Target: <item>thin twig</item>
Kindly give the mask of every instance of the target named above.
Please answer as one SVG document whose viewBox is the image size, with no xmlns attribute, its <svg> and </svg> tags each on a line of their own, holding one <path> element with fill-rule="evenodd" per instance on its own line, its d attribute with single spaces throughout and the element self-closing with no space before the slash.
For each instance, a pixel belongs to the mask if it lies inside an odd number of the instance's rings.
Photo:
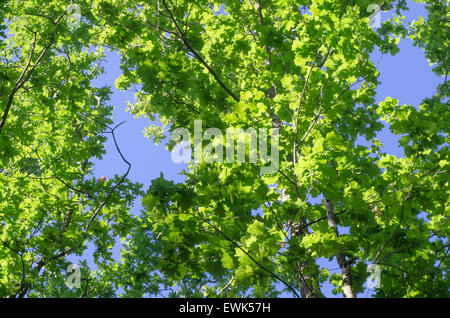
<svg viewBox="0 0 450 318">
<path fill-rule="evenodd" d="M 233 275 L 232 277 L 228 283 L 217 293 L 217 295 L 221 295 L 225 290 L 229 288 L 229 285 L 230 287 L 235 278 Z"/>
</svg>

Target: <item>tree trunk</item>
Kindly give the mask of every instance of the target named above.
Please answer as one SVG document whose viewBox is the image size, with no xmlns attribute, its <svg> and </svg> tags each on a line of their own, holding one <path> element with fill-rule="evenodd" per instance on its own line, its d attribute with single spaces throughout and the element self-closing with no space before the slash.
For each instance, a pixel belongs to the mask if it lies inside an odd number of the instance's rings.
<svg viewBox="0 0 450 318">
<path fill-rule="evenodd" d="M 343 289 L 344 297 L 349 298 L 354 298 L 356 297 L 353 290 L 352 283 L 351 265 L 351 261 L 347 260 L 343 252 L 338 252 L 336 255 L 337 262 L 342 271 L 343 283 Z M 337 222 L 336 217 L 334 213 L 334 207 L 331 200 L 325 199 L 326 210 L 327 214 L 327 218 L 329 227 L 334 228 L 337 237 L 339 235 L 338 233 Z"/>
</svg>

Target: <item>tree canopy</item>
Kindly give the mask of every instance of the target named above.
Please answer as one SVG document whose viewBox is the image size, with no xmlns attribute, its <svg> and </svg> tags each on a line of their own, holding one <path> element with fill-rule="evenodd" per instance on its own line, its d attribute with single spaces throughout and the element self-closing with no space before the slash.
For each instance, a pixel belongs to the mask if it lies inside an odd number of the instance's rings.
<svg viewBox="0 0 450 318">
<path fill-rule="evenodd" d="M 448 83 L 449 9 L 447 0 L 424 0 L 428 16 L 408 24 L 401 18 L 408 1 L 334 0 L 228 0 L 76 1 L 82 18 L 76 28 L 70 26 L 68 2 L 52 0 L 42 6 L 38 0 L 0 0 L 0 50 L 0 295 L 4 297 L 136 297 L 166 295 L 173 297 L 324 297 L 322 287 L 327 281 L 334 286 L 333 293 L 352 298 L 365 291 L 370 263 L 381 268 L 380 284 L 375 289 L 375 297 L 448 297 L 449 136 Z M 260 173 L 266 162 L 190 162 L 181 184 L 159 177 L 147 189 L 127 177 L 132 166 L 114 136 L 120 133 L 120 124 L 113 124 L 110 87 L 95 87 L 92 81 L 102 74 L 105 49 L 120 53 L 122 74 L 114 82 L 118 89 L 138 88 L 135 102 L 128 107 L 131 114 L 161 121 L 144 132 L 157 143 L 165 140 L 165 132 L 186 127 L 194 137 L 194 120 L 202 120 L 203 129 L 216 128 L 225 131 L 228 127 L 279 129 L 279 163 L 273 173 Z M 385 96 L 383 103 L 374 102 L 380 74 L 370 56 L 373 51 L 396 55 L 400 38 L 410 38 L 424 53 L 442 84 L 418 105 L 400 105 L 395 96 Z M 94 178 L 92 160 L 103 156 L 106 138 L 111 136 L 122 162 L 114 179 Z M 82 256 L 89 245 L 95 249 L 92 261 L 85 259 L 81 264 L 81 287 L 71 288 L 65 284 L 69 255 Z M 386 125 L 399 139 L 404 156 L 400 158 L 382 151 L 382 141 L 375 136 Z M 397 13 L 375 30 L 369 20 L 371 3 Z M 317 263 L 322 258 L 337 261 L 339 272 L 331 273 Z M 130 208 L 141 195 L 143 208 L 140 215 L 131 215 Z M 110 252 L 122 240 L 121 259 L 115 259 Z M 166 142 L 171 151 L 177 141 Z M 363 136 L 364 146 L 356 141 Z"/>
</svg>

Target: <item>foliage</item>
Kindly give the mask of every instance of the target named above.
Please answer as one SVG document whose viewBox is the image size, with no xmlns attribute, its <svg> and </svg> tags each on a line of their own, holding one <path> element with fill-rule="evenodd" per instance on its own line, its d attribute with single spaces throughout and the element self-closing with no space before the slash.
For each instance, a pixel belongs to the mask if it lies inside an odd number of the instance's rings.
<svg viewBox="0 0 450 318">
<path fill-rule="evenodd" d="M 0 106 L 6 105 L 28 60 L 37 61 L 38 51 L 46 53 L 22 87 L 14 93 L 14 101 L 4 129 L 0 133 L 0 218 L 2 225 L 0 295 L 154 296 L 167 293 L 172 297 L 275 297 L 282 293 L 300 297 L 322 297 L 321 286 L 327 281 L 335 286 L 334 292 L 350 298 L 365 290 L 368 263 L 381 266 L 381 285 L 376 290 L 376 297 L 448 297 L 448 171 L 449 167 L 448 56 L 447 5 L 445 0 L 426 0 L 429 17 L 405 26 L 401 16 L 384 22 L 378 32 L 369 25 L 368 1 L 312 0 L 208 1 L 204 0 L 106 1 L 78 1 L 84 20 L 79 29 L 71 32 L 64 23 L 54 23 L 66 8 L 55 0 L 43 8 L 30 1 L 12 1 L 6 12 L 13 38 L 5 40 L 7 57 L 0 67 L 7 74 Z M 193 163 L 183 173 L 187 181 L 177 184 L 161 176 L 153 181 L 142 199 L 143 211 L 137 219 L 126 213 L 140 187 L 119 177 L 102 185 L 91 178 L 90 158 L 102 156 L 105 124 L 111 124 L 110 107 L 104 105 L 110 90 L 93 88 L 90 82 L 101 73 L 100 61 L 104 47 L 119 51 L 123 73 L 115 82 L 120 90 L 139 85 L 135 103 L 129 107 L 131 114 L 160 119 L 169 131 L 186 126 L 192 133 L 195 120 L 203 120 L 203 128 L 270 128 L 280 124 L 280 163 L 276 174 L 260 174 L 262 163 Z M 433 96 L 416 105 L 399 105 L 395 98 L 387 97 L 380 104 L 374 103 L 379 74 L 369 55 L 377 48 L 384 54 L 397 54 L 400 37 L 408 37 L 424 50 L 436 73 L 446 79 Z M 66 289 L 61 275 L 46 276 L 44 272 L 62 272 L 69 253 L 81 255 L 90 241 L 97 247 L 95 275 L 84 262 L 85 282 L 80 292 Z M 401 138 L 402 158 L 380 152 L 383 144 L 375 137 L 384 125 Z M 337 261 L 341 272 L 332 274 L 317 264 L 320 257 Z M 113 260 L 110 251 L 118 234 L 124 243 L 120 261 Z M 407 7 L 405 1 L 377 1 L 387 9 L 394 5 L 398 14 Z M 150 127 L 145 133 L 159 142 L 164 136 L 163 130 Z M 102 104 L 93 107 L 94 96 L 101 96 Z M 365 145 L 357 144 L 357 137 L 365 137 Z"/>
<path fill-rule="evenodd" d="M 1 84 L 0 109 L 1 118 L 0 149 L 0 296 L 37 297 L 91 295 L 95 286 L 95 295 L 114 295 L 106 284 L 101 282 L 85 261 L 81 264 L 82 288 L 70 290 L 65 284 L 69 256 L 81 256 L 90 245 L 93 250 L 96 264 L 112 261 L 111 250 L 117 237 L 125 237 L 134 221 L 128 212 L 134 198 L 140 193 L 140 186 L 117 175 L 102 183 L 93 176 L 92 161 L 95 157 L 101 159 L 104 153 L 105 133 L 110 132 L 112 106 L 107 105 L 110 93 L 109 87 L 96 88 L 90 83 L 102 73 L 101 60 L 104 56 L 103 49 L 90 50 L 87 36 L 82 43 L 75 41 L 76 37 L 67 27 L 63 18 L 65 10 L 58 1 L 49 2 L 42 8 L 37 1 L 10 1 L 2 15 L 3 19 L 8 19 L 8 31 L 11 35 L 3 40 L 0 66 L 3 76 Z M 77 34 L 87 33 L 86 28 Z"/>
</svg>

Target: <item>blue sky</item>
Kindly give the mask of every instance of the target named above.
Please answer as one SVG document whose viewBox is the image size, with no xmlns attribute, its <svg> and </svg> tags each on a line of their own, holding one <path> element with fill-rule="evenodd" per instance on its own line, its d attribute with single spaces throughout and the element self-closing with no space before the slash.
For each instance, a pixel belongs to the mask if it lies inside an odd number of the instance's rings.
<svg viewBox="0 0 450 318">
<path fill-rule="evenodd" d="M 124 156 L 133 165 L 128 179 L 144 184 L 144 190 L 148 189 L 152 179 L 157 178 L 162 171 L 166 179 L 182 182 L 185 178 L 178 174 L 186 168 L 187 164 L 176 164 L 171 161 L 171 154 L 164 148 L 164 142 L 157 146 L 150 140 L 143 136 L 143 129 L 153 124 L 149 119 L 137 118 L 126 112 L 127 101 L 134 101 L 134 91 L 117 91 L 114 85 L 115 79 L 121 74 L 119 56 L 114 52 L 107 52 L 104 66 L 106 72 L 95 82 L 96 86 L 109 85 L 113 92 L 112 98 L 109 104 L 114 106 L 113 118 L 115 123 L 126 121 L 116 132 L 116 138 Z M 386 55 L 382 57 L 378 66 L 380 73 L 379 79 L 381 83 L 378 87 L 376 102 L 382 101 L 388 96 L 398 99 L 401 104 L 411 104 L 417 107 L 424 98 L 432 96 L 435 92 L 436 86 L 443 81 L 436 77 L 424 55 L 422 50 L 412 45 L 412 41 L 408 39 L 401 39 L 400 44 L 400 51 L 396 56 Z M 111 178 L 114 174 L 121 174 L 126 171 L 127 166 L 123 163 L 110 137 L 106 145 L 107 153 L 102 160 L 95 160 L 95 174 L 98 178 L 103 175 L 107 178 Z M 384 128 L 377 136 L 384 145 L 383 151 L 400 157 L 404 154 L 397 143 L 398 138 L 389 133 L 388 128 Z M 405 14 L 408 21 L 412 21 L 420 15 L 425 16 L 426 11 L 422 5 L 409 1 L 411 10 Z M 326 261 L 320 261 L 320 265 L 329 268 L 331 272 L 335 272 L 338 267 L 336 263 Z M 140 200 L 137 200 L 132 210 L 132 214 L 139 215 L 141 207 Z M 331 286 L 325 285 L 323 290 L 326 296 L 335 297 L 331 292 Z M 388 19 L 393 12 L 381 12 L 381 21 Z M 376 52 L 372 55 L 374 61 L 378 61 L 380 54 Z M 369 292 L 357 296 L 362 297 L 371 296 Z M 114 254 L 118 256 L 117 248 Z"/>
</svg>

